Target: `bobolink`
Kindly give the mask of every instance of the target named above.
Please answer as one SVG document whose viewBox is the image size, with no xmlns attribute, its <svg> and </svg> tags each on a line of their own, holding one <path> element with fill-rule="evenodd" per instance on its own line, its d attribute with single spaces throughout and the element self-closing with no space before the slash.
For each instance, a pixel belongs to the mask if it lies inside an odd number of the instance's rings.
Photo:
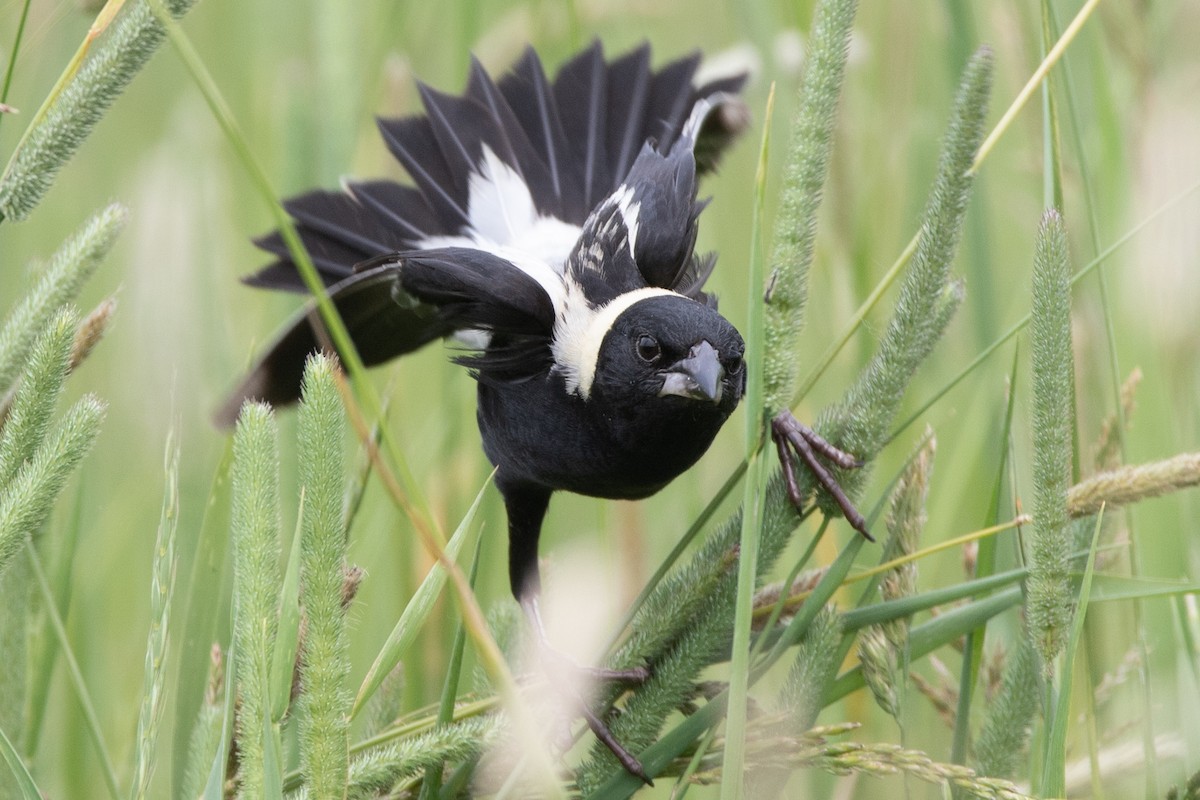
<svg viewBox="0 0 1200 800">
<path fill-rule="evenodd" d="M 509 74 L 494 82 L 474 60 L 466 92 L 457 98 L 420 85 L 426 115 L 379 121 L 384 140 L 416 185 L 406 186 L 387 181 L 349 182 L 343 192 L 313 191 L 285 203 L 365 364 L 377 364 L 448 336 L 471 348 L 458 358 L 478 381 L 478 425 L 508 514 L 511 587 L 539 635 L 537 544 L 550 497 L 558 489 L 603 498 L 637 499 L 656 493 L 700 458 L 744 395 L 744 340 L 702 289 L 716 258 L 696 254 L 697 223 L 706 201 L 698 201 L 696 183 L 749 122 L 738 96 L 745 74 L 694 85 L 698 55 L 652 70 L 646 45 L 608 63 L 597 43 L 564 65 L 551 83 L 531 48 Z M 312 305 L 291 323 L 219 413 L 228 424 L 248 397 L 284 404 L 298 398 L 304 358 L 327 343 Z M 258 287 L 306 291 L 281 235 L 275 232 L 255 242 L 277 259 L 245 282 Z M 820 471 L 811 446 L 845 467 L 855 462 L 797 424 L 774 430 L 790 474 L 791 449 Z M 586 714 L 592 727 L 633 773 L 646 777 L 636 759 L 618 745 L 594 714 Z"/>
</svg>

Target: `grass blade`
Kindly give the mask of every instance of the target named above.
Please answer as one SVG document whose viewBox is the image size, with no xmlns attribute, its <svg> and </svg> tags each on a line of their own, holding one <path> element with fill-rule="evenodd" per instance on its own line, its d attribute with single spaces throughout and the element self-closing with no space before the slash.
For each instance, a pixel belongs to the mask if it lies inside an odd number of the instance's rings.
<svg viewBox="0 0 1200 800">
<path fill-rule="evenodd" d="M 763 437 L 764 387 L 763 357 L 751 358 L 746 388 L 744 445 L 748 466 L 747 476 L 743 486 L 743 511 L 739 541 L 739 553 L 730 672 L 730 704 L 726 727 L 725 758 L 720 791 L 720 800 L 736 800 L 742 795 L 745 749 L 745 733 L 750 660 L 750 641 L 754 594 L 757 584 L 758 551 L 762 525 L 765 460 L 761 447 Z M 746 345 L 748 353 L 770 353 L 778 348 L 764 348 L 764 308 L 757 289 L 763 285 L 764 268 L 761 247 L 766 182 L 770 143 L 770 123 L 773 115 L 775 95 L 773 85 L 768 95 L 756 180 L 755 202 L 752 215 L 749 281 L 750 288 Z"/>
<path fill-rule="evenodd" d="M 186 766 L 189 762 L 193 739 L 199 735 L 185 720 L 198 720 L 210 678 L 208 667 L 221 624 L 229 618 L 231 563 L 229 556 L 231 531 L 231 468 L 233 457 L 233 441 L 228 438 L 205 495 L 206 501 L 190 557 L 181 556 L 181 563 L 191 563 L 191 570 L 184 584 L 181 598 L 182 620 L 179 626 L 179 667 L 174 683 L 176 698 L 174 713 L 175 722 L 173 739 L 171 796 L 183 796 Z M 233 683 L 234 675 L 226 662 L 224 684 Z"/>
<path fill-rule="evenodd" d="M 208 775 L 208 780 L 204 787 L 203 800 L 225 800 L 225 789 L 226 771 L 236 723 L 237 689 L 233 678 L 236 674 L 238 657 L 235 644 L 228 649 L 225 660 L 224 703 L 221 733 L 219 739 L 219 746 L 214 756 Z"/>
<path fill-rule="evenodd" d="M 410 600 L 364 678 L 349 713 L 352 720 L 365 708 L 367 702 L 407 652 L 433 609 L 434 604 L 447 580 L 446 570 L 439 564 L 434 564 Z M 464 516 L 446 547 L 445 552 L 449 558 L 456 559 L 466 539 L 487 488 L 485 484 Z"/>
<path fill-rule="evenodd" d="M 964 656 L 960 671 L 959 694 L 955 720 L 951 759 L 955 764 L 965 764 L 968 755 L 970 732 L 970 709 L 983 659 L 983 651 L 986 628 L 967 633 L 963 650 Z M 997 440 L 1000 444 L 996 474 L 984 525 L 994 525 L 999 519 L 1000 507 L 1012 438 L 1012 426 L 1015 404 L 1020 347 L 1014 346 L 1013 360 L 1010 370 L 1004 420 Z M 980 540 L 975 560 L 974 576 L 978 578 L 991 576 L 995 571 L 997 544 L 994 538 Z M 983 774 L 996 774 L 985 770 Z"/>
<path fill-rule="evenodd" d="M 113 800 L 119 800 L 122 794 L 119 788 L 113 763 L 103 736 L 102 728 L 78 661 L 75 657 L 65 626 L 57 607 L 39 556 L 33 546 L 28 546 L 26 550 L 34 577 L 50 622 L 59 644 L 68 673 L 86 722 L 86 731 L 94 746 L 101 765 L 106 789 Z"/>
<path fill-rule="evenodd" d="M 466 635 L 465 625 L 460 622 L 456 627 L 449 663 L 441 697 L 439 703 L 437 720 L 440 727 L 452 724 L 465 651 Z M 445 762 L 427 769 L 419 800 L 435 800 L 439 795 L 442 785 L 442 775 L 445 767 Z M 468 578 L 473 591 L 477 578 L 483 537 L 477 538 Z"/>
<path fill-rule="evenodd" d="M 0 752 L 12 775 L 13 784 L 24 800 L 41 800 L 44 796 L 38 788 L 23 762 L 20 756 L 4 731 L 0 729 Z"/>
<path fill-rule="evenodd" d="M 947 645 L 1001 613 L 1021 603 L 1023 596 L 1021 587 L 1014 586 L 990 596 L 955 608 L 931 620 L 910 628 L 909 648 L 910 660 L 915 661 L 939 648 Z M 824 703 L 828 705 L 865 686 L 859 667 L 854 667 L 837 678 L 826 693 Z"/>
<path fill-rule="evenodd" d="M 32 0 L 24 0 L 20 16 L 14 36 L 14 41 L 10 51 L 8 63 L 4 75 L 3 85 L 0 89 L 0 104 L 6 104 L 8 99 L 12 83 L 17 57 L 20 51 L 28 16 L 29 9 L 32 4 Z M 0 120 L 4 115 L 0 113 Z"/>
<path fill-rule="evenodd" d="M 146 797 L 156 761 L 155 754 L 166 689 L 166 658 L 175 585 L 175 546 L 179 512 L 179 441 L 171 434 L 168 438 L 165 470 L 166 480 L 163 503 L 155 545 L 155 554 L 151 588 L 151 604 L 152 622 L 147 645 L 143 697 L 138 726 L 136 756 L 131 796 L 135 800 Z"/>
<path fill-rule="evenodd" d="M 1094 574 L 1093 578 L 1090 601 L 1093 603 L 1150 599 L 1161 597 L 1179 597 L 1185 595 L 1200 594 L 1200 582 L 1196 581 L 1157 579 L 1123 575 Z"/>
<path fill-rule="evenodd" d="M 226 682 L 224 657 L 219 646 L 214 646 L 211 651 L 208 680 L 203 699 L 190 730 L 190 737 L 184 763 L 179 770 L 182 776 L 179 790 L 171 796 L 194 798 L 205 797 L 205 789 L 215 754 L 224 751 L 223 736 L 227 734 L 222 713 Z M 189 726 L 180 725 L 177 727 L 185 729 Z"/>
<path fill-rule="evenodd" d="M 1097 516 L 1087 563 L 1078 596 L 1078 609 L 1073 620 L 1063 654 L 1056 705 L 1053 709 L 1045 746 L 1041 787 L 1041 796 L 1054 797 L 1064 797 L 1066 793 L 1065 780 L 1066 745 L 1067 731 L 1070 721 L 1070 701 L 1074 659 L 1080 643 L 1084 627 L 1084 621 L 1088 609 L 1096 556 L 1103 518 L 1103 509 Z"/>
</svg>

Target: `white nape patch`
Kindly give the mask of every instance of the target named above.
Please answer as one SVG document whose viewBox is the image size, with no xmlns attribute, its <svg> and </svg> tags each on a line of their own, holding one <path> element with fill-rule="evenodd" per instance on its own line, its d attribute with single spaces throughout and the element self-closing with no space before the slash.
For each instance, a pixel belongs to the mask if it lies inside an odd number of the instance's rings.
<svg viewBox="0 0 1200 800">
<path fill-rule="evenodd" d="M 610 197 L 610 202 L 614 202 L 626 226 L 630 257 L 635 258 L 634 251 L 639 225 L 640 202 L 633 202 L 634 189 L 626 184 L 622 184 Z"/>
<path fill-rule="evenodd" d="M 581 287 L 569 278 L 566 283 L 566 313 L 560 313 L 556 323 L 552 348 L 556 364 L 565 381 L 568 392 L 575 392 L 584 399 L 588 399 L 595 376 L 601 346 L 605 336 L 622 313 L 641 300 L 661 296 L 682 296 L 675 292 L 655 287 L 648 287 L 624 293 L 603 306 L 594 308 L 587 304 Z"/>
</svg>

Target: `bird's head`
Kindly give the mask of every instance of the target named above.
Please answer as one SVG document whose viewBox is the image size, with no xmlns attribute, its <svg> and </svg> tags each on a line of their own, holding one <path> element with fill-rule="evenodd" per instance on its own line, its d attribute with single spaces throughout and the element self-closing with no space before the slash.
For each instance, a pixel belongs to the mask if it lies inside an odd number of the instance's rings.
<svg viewBox="0 0 1200 800">
<path fill-rule="evenodd" d="M 596 354 L 595 369 L 590 388 L 590 397 L 616 405 L 631 404 L 696 417 L 728 418 L 741 399 L 745 387 L 744 342 L 737 330 L 711 307 L 674 293 L 661 293 L 639 299 L 617 314 L 604 334 Z"/>
</svg>

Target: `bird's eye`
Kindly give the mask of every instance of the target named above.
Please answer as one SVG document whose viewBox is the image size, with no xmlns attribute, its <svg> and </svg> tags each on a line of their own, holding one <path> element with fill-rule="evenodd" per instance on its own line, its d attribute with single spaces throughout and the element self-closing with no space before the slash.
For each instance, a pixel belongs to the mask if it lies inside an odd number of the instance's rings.
<svg viewBox="0 0 1200 800">
<path fill-rule="evenodd" d="M 638 339 L 636 348 L 638 356 L 645 362 L 652 363 L 660 357 L 661 353 L 661 348 L 657 340 L 651 336 L 647 335 L 643 335 Z"/>
</svg>

